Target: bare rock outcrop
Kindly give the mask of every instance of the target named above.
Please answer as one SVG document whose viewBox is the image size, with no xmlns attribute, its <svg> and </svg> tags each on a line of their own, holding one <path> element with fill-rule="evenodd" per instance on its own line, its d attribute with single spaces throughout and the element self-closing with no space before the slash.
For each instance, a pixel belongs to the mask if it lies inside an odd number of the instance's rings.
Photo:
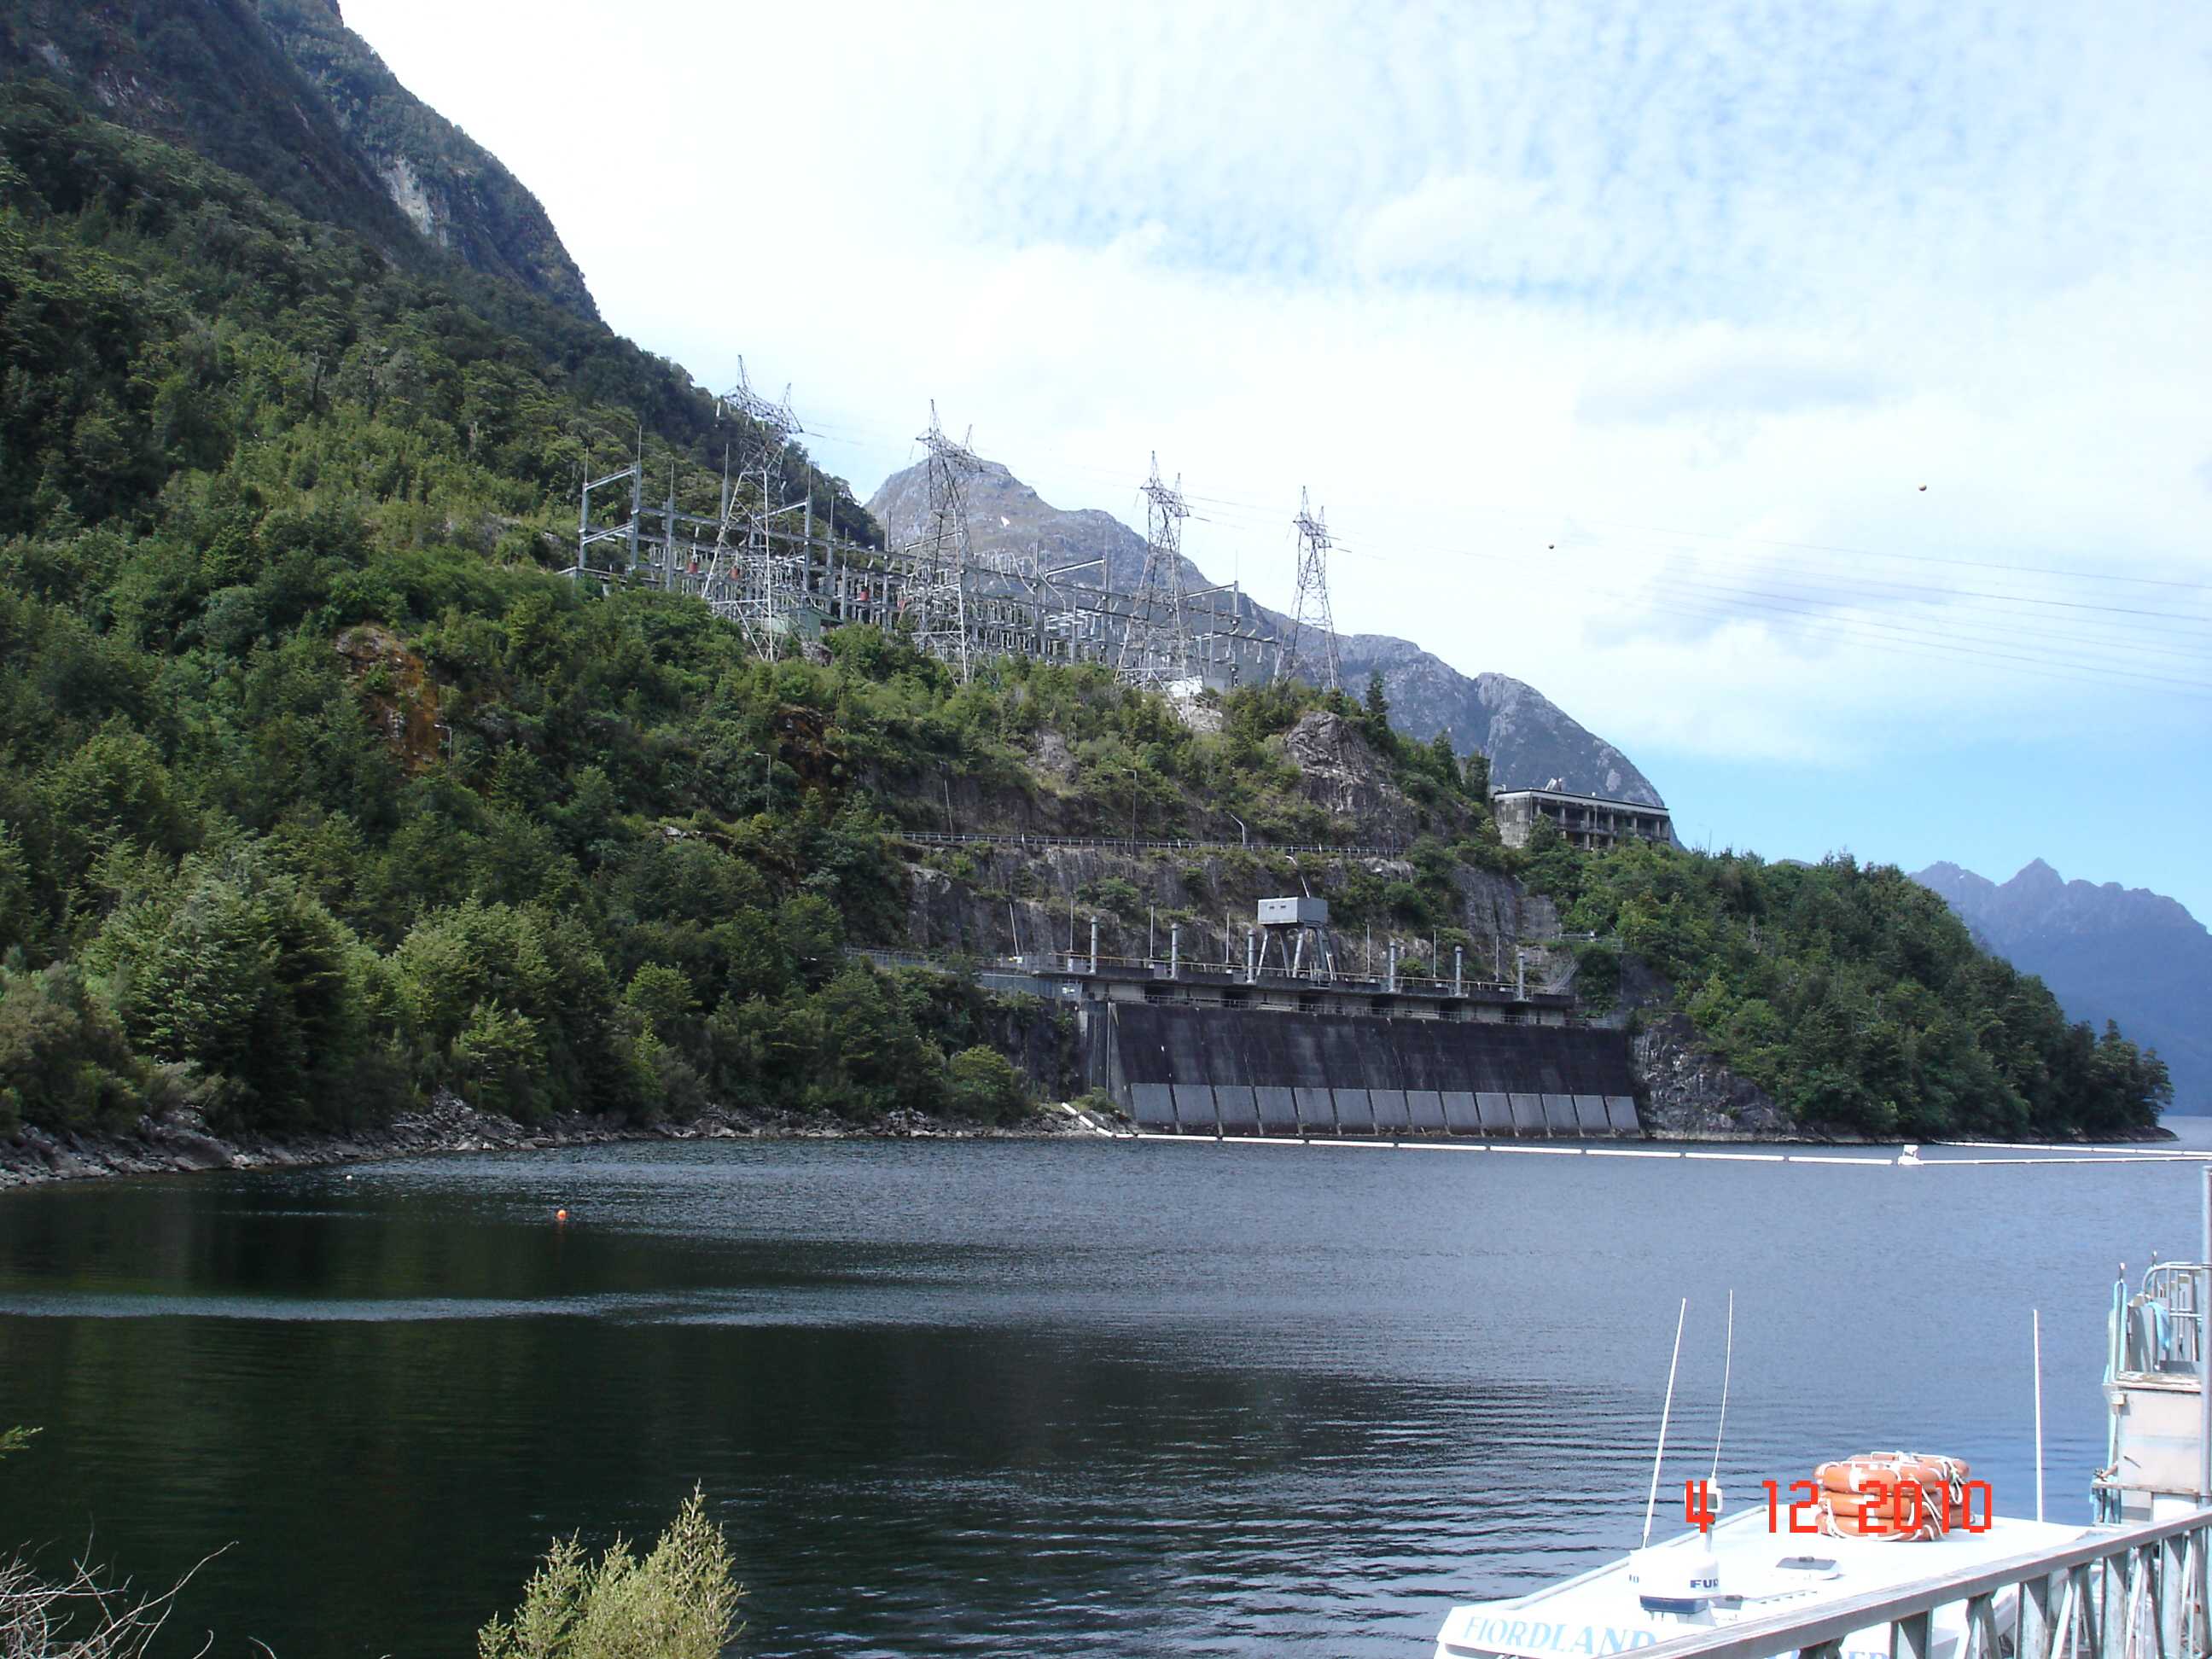
<svg viewBox="0 0 2212 1659">
<path fill-rule="evenodd" d="M 1656 1139 L 1710 1139 L 1790 1138 L 1799 1133 L 1778 1103 L 1759 1087 L 1736 1074 L 1698 1044 L 1689 1020 L 1680 1014 L 1668 1014 L 1657 1018 L 1636 1035 L 1632 1043 L 1632 1066 L 1644 1097 L 1638 1103 L 1645 1130 Z"/>
<path fill-rule="evenodd" d="M 1419 822 L 1413 805 L 1388 777 L 1382 763 L 1356 724 L 1327 709 L 1316 709 L 1305 714 L 1282 738 L 1285 754 L 1300 768 L 1298 793 L 1334 817 L 1357 821 L 1365 836 L 1385 843 L 1402 843 L 1419 833 Z"/>
</svg>

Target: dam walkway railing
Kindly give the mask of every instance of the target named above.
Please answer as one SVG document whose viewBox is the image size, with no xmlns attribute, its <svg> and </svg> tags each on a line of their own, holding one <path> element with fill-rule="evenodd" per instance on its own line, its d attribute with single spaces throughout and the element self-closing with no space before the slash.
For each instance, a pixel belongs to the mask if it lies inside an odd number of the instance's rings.
<svg viewBox="0 0 2212 1659">
<path fill-rule="evenodd" d="M 1021 848 L 1051 848 L 1111 851 L 1147 851 L 1239 852 L 1256 855 L 1290 854 L 1402 860 L 1408 849 L 1400 845 L 1263 842 L 1214 839 L 1157 839 L 1105 836 L 1066 836 L 1015 832 L 957 832 L 900 830 L 890 832 L 894 839 L 921 845 L 973 846 L 1003 845 Z"/>
<path fill-rule="evenodd" d="M 1379 996 L 1401 995 L 1434 999 L 1476 995 L 1562 995 L 1571 978 L 1529 982 L 1524 988 L 1491 975 L 1435 975 L 1400 969 L 1395 983 L 1374 974 L 1307 972 L 1293 977 L 1270 967 L 1252 980 L 1240 965 L 1157 956 L 1126 957 L 1054 949 L 1030 956 L 975 956 L 960 952 L 848 945 L 844 954 L 884 969 L 910 968 L 953 974 L 971 970 L 985 987 L 1052 995 L 1073 975 L 1088 975 L 1098 969 L 1143 975 L 1164 991 L 1174 986 L 1260 986 L 1269 989 L 1330 990 Z M 1593 1022 L 1577 1012 L 1568 1021 L 1579 1027 Z"/>
<path fill-rule="evenodd" d="M 1882 1591 L 1700 1631 L 1639 1650 L 1638 1659 L 1768 1659 L 1791 1653 L 1810 1659 L 1841 1659 L 1844 1641 L 1853 1633 L 1888 1625 L 1890 1659 L 1936 1659 L 1935 1618 L 1941 1609 L 1963 1605 L 1966 1628 L 1949 1659 L 2198 1659 L 2212 1652 L 2207 1615 L 2207 1547 L 2212 1540 L 2212 1508 L 2164 1522 L 2098 1531 L 2079 1540 Z M 2010 1595 L 2009 1616 L 2001 1619 L 1998 1603 Z"/>
</svg>

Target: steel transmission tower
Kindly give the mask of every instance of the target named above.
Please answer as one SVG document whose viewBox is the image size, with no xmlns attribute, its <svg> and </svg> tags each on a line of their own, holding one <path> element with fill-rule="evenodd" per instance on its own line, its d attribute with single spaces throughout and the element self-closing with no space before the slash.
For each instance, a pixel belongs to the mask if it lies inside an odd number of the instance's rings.
<svg viewBox="0 0 2212 1659">
<path fill-rule="evenodd" d="M 1185 608 L 1185 595 L 1180 546 L 1182 521 L 1190 515 L 1177 479 L 1175 488 L 1163 483 L 1154 453 L 1150 480 L 1142 487 L 1148 503 L 1146 557 L 1139 586 L 1133 598 L 1116 668 L 1117 677 L 1126 684 L 1160 689 L 1190 677 L 1192 652 Z"/>
<path fill-rule="evenodd" d="M 1309 671 L 1322 689 L 1329 692 L 1340 689 L 1340 677 L 1337 641 L 1327 582 L 1327 553 L 1333 543 L 1325 523 L 1325 507 L 1318 516 L 1309 509 L 1307 492 L 1302 487 L 1300 511 L 1292 522 L 1298 537 L 1297 581 L 1290 641 L 1279 670 L 1279 678 L 1290 678 L 1300 665 L 1302 651 L 1311 650 L 1318 659 Z M 1316 633 L 1319 639 L 1310 646 L 1305 635 Z"/>
<path fill-rule="evenodd" d="M 718 400 L 720 406 L 750 420 L 763 428 L 767 453 L 776 454 L 793 436 L 804 435 L 804 428 L 790 405 L 790 388 L 787 384 L 781 401 L 773 401 L 750 388 L 743 358 L 739 356 L 738 384 Z"/>
<path fill-rule="evenodd" d="M 970 677 L 971 666 L 966 599 L 971 556 L 969 522 L 962 493 L 962 481 L 982 470 L 983 464 L 964 441 L 952 441 L 941 428 L 933 399 L 929 428 L 916 440 L 928 448 L 927 516 L 913 552 L 913 576 L 906 594 L 917 647 L 954 665 L 963 683 Z"/>
<path fill-rule="evenodd" d="M 784 448 L 805 430 L 791 407 L 789 386 L 778 402 L 752 390 L 740 356 L 737 385 L 718 399 L 718 412 L 731 411 L 752 424 L 757 434 L 739 456 L 737 479 L 726 481 L 713 555 L 699 589 L 716 616 L 738 623 L 763 656 L 774 655 L 777 644 L 776 618 L 796 601 L 803 586 L 803 562 L 775 554 L 769 532 L 776 469 Z M 742 485 L 757 479 L 757 493 L 748 501 Z M 779 560 L 793 568 L 779 571 Z"/>
</svg>

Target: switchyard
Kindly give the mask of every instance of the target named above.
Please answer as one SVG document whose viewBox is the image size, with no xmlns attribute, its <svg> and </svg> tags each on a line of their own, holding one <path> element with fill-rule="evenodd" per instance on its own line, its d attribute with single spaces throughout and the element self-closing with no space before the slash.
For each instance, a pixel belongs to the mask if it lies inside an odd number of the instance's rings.
<svg viewBox="0 0 2212 1659">
<path fill-rule="evenodd" d="M 1233 583 L 1192 590 L 1185 586 L 1182 526 L 1190 515 L 1179 485 L 1163 482 L 1156 457 L 1146 483 L 1147 538 L 1143 572 L 1135 591 L 1115 586 L 1095 561 L 1048 566 L 1038 554 L 979 553 L 972 548 L 963 484 L 985 465 L 966 441 L 945 433 L 933 404 L 928 428 L 916 438 L 927 453 L 927 507 L 918 534 L 884 549 L 869 545 L 815 510 L 811 491 L 787 503 L 777 501 L 782 452 L 804 429 L 786 396 L 775 401 L 752 389 L 740 364 L 740 380 L 720 400 L 750 431 L 743 450 L 733 447 L 717 505 L 703 513 L 680 501 L 673 475 L 655 501 L 640 461 L 583 482 L 580 491 L 576 561 L 565 574 L 580 586 L 635 585 L 695 596 L 741 629 L 761 656 L 817 651 L 825 631 L 851 623 L 908 631 L 916 648 L 946 663 L 963 681 L 981 663 L 1003 656 L 1108 665 L 1124 683 L 1175 693 L 1267 681 L 1296 667 L 1297 633 L 1288 650 Z M 1333 686 L 1335 658 L 1322 568 L 1309 552 L 1300 569 L 1301 612 L 1320 619 L 1319 638 L 1305 644 Z M 1302 507 L 1296 523 L 1310 550 L 1312 521 Z"/>
</svg>

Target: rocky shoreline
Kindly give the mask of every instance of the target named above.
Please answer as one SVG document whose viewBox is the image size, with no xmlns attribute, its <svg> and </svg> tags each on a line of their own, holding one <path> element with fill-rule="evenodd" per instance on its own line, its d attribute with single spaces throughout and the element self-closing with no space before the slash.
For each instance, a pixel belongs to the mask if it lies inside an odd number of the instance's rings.
<svg viewBox="0 0 2212 1659">
<path fill-rule="evenodd" d="M 1068 1109 L 1049 1108 L 1012 1127 L 940 1120 L 907 1112 L 863 1124 L 782 1114 L 712 1109 L 689 1121 L 623 1125 L 580 1113 L 528 1125 L 475 1110 L 447 1095 L 422 1110 L 402 1115 L 387 1124 L 347 1133 L 313 1133 L 283 1139 L 219 1137 L 193 1115 L 142 1119 L 131 1131 L 106 1133 L 54 1133 L 24 1125 L 0 1138 L 0 1191 L 52 1182 L 190 1173 L 208 1170 L 314 1167 L 428 1155 L 531 1151 L 617 1143 L 716 1139 L 1036 1139 L 1104 1133 L 1106 1127 Z M 1674 1075 L 1659 1090 L 1660 1109 L 1644 1108 L 1644 1133 L 1650 1140 L 1816 1144 L 1869 1143 L 1863 1135 L 1785 1122 L 1779 1113 L 1758 1110 L 1765 1097 L 1705 1057 L 1695 1055 L 1674 1036 L 1653 1045 L 1674 1062 Z M 2161 1127 L 2093 1138 L 2096 1141 L 2153 1143 L 2176 1139 L 2174 1131 Z"/>
<path fill-rule="evenodd" d="M 1046 1139 L 1093 1132 L 1085 1120 L 1051 1108 L 1014 1127 L 967 1123 L 902 1113 L 863 1125 L 781 1114 L 713 1109 L 689 1121 L 625 1125 L 584 1114 L 564 1115 L 530 1125 L 472 1109 L 454 1097 L 442 1096 L 422 1111 L 403 1114 L 389 1123 L 346 1133 L 310 1133 L 283 1139 L 219 1137 L 194 1115 L 143 1119 L 127 1133 L 58 1133 L 24 1125 L 0 1138 L 0 1190 L 52 1182 L 234 1170 L 311 1167 L 434 1154 L 540 1150 L 624 1142 L 757 1139 Z"/>
</svg>

